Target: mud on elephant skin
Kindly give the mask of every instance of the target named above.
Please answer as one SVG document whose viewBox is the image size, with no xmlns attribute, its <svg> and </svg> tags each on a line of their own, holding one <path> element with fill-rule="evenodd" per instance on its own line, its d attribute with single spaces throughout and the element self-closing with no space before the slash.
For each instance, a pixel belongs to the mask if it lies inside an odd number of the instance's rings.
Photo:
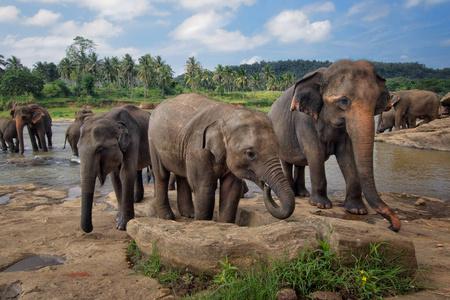
<svg viewBox="0 0 450 300">
<path fill-rule="evenodd" d="M 234 222 L 238 205 L 244 188 L 243 179 L 247 179 L 257 183 L 263 190 L 265 183 L 273 188 L 280 201 L 280 205 L 274 202 L 270 194 L 263 196 L 267 210 L 275 217 L 280 219 L 289 218 L 295 207 L 295 197 L 283 174 L 278 155 L 278 143 L 270 121 L 263 113 L 237 108 L 231 105 L 215 101 L 197 94 L 188 94 L 165 100 L 153 111 L 149 125 L 149 143 L 155 182 L 156 195 L 155 210 L 157 217 L 165 219 L 174 219 L 174 214 L 170 206 L 168 196 L 169 172 L 175 173 L 177 178 L 177 205 L 181 215 L 199 220 L 209 220 L 213 219 L 217 182 L 220 181 L 219 209 L 218 222 Z M 195 197 L 195 206 L 192 198 L 192 191 Z"/>
<path fill-rule="evenodd" d="M 86 120 L 81 129 L 80 139 L 78 143 L 81 164 L 80 169 L 82 196 L 81 228 L 86 232 L 91 232 L 93 228 L 92 221 L 92 207 L 96 176 L 102 185 L 109 173 L 110 175 L 118 203 L 117 228 L 125 231 L 127 222 L 134 217 L 134 202 L 142 200 L 144 192 L 142 181 L 142 170 L 150 165 L 150 160 L 148 142 L 148 125 L 150 113 L 132 105 L 125 105 L 121 107 L 112 108 L 108 113 L 93 116 Z"/>
<path fill-rule="evenodd" d="M 346 182 L 346 198 L 344 204 L 346 210 L 355 214 L 367 214 L 367 209 L 362 200 L 362 191 L 369 205 L 391 222 L 391 229 L 397 232 L 400 228 L 400 221 L 395 212 L 382 201 L 377 192 L 374 181 L 373 168 L 374 116 L 387 108 L 389 104 L 389 95 L 384 79 L 377 75 L 374 66 L 366 61 L 356 61 L 343 60 L 333 63 L 329 68 L 322 68 L 308 74 L 278 98 L 271 107 L 268 115 L 272 122 L 280 144 L 280 156 L 285 174 L 296 194 L 302 196 L 309 196 L 310 204 L 322 208 L 331 208 L 332 204 L 327 195 L 327 183 L 324 164 L 330 155 L 335 155 Z M 309 165 L 312 190 L 310 194 L 306 189 L 304 170 Z M 297 174 L 296 178 L 291 177 L 293 165 Z"/>
<path fill-rule="evenodd" d="M 26 124 L 28 130 L 33 150 L 34 151 L 41 149 L 44 151 L 48 151 L 47 144 L 45 138 L 47 135 L 48 147 L 52 147 L 52 132 L 51 127 L 52 123 L 52 119 L 46 110 L 37 104 L 29 104 L 27 105 L 16 105 L 10 112 L 11 116 L 16 122 L 16 128 L 19 140 L 20 150 L 20 154 L 23 154 L 24 150 L 23 132 L 23 128 Z M 38 142 L 36 144 L 36 137 Z"/>
<path fill-rule="evenodd" d="M 0 119 L 0 141 L 2 146 L 2 150 L 5 152 L 9 149 L 11 153 L 15 152 L 19 152 L 19 142 L 16 127 L 16 122 L 12 119 L 7 117 L 3 117 L 1 118 Z"/>
<path fill-rule="evenodd" d="M 68 142 L 72 150 L 72 154 L 75 156 L 79 156 L 77 144 L 79 140 L 80 136 L 80 129 L 83 124 L 85 119 L 94 115 L 92 111 L 88 109 L 82 109 L 75 112 L 75 120 L 67 129 L 65 133 L 65 138 L 63 150 L 66 146 L 66 142 Z"/>
</svg>

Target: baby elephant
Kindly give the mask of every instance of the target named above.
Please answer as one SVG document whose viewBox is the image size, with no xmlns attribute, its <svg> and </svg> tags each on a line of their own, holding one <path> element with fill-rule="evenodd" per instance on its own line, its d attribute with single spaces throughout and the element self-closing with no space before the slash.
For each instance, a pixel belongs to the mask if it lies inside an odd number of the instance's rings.
<svg viewBox="0 0 450 300">
<path fill-rule="evenodd" d="M 69 142 L 69 144 L 72 150 L 72 152 L 74 156 L 79 156 L 77 144 L 79 140 L 80 136 L 80 129 L 85 119 L 86 118 L 94 115 L 92 111 L 88 109 L 82 109 L 75 112 L 75 120 L 67 129 L 65 134 L 65 138 L 63 150 L 64 148 L 65 150 L 66 142 Z"/>
<path fill-rule="evenodd" d="M 293 213 L 295 205 L 294 194 L 283 173 L 278 155 L 279 151 L 278 142 L 269 119 L 263 113 L 244 109 L 239 109 L 231 105 L 215 101 L 197 94 L 187 94 L 168 99 L 158 105 L 152 114 L 149 125 L 149 144 L 156 191 L 155 212 L 159 218 L 174 219 L 174 214 L 170 206 L 168 196 L 168 185 L 171 171 L 176 174 L 177 184 L 177 199 L 178 209 L 181 215 L 199 220 L 209 220 L 213 219 L 217 182 L 220 181 L 219 222 L 234 222 L 239 201 L 244 188 L 243 179 L 251 180 L 267 191 L 266 184 L 272 188 L 280 200 L 280 206 L 274 202 L 269 192 L 264 194 L 264 201 L 267 209 L 275 217 L 281 219 L 287 218 Z M 195 196 L 195 206 L 192 200 L 191 188 Z"/>
<path fill-rule="evenodd" d="M 106 114 L 100 114 L 87 119 L 81 128 L 81 133 L 78 145 L 81 163 L 80 168 L 82 199 L 81 227 L 86 232 L 93 231 L 92 218 L 92 208 L 96 177 L 103 184 L 107 175 L 111 173 L 111 179 L 118 203 L 117 228 L 125 231 L 127 222 L 134 217 L 134 203 L 143 199 L 142 169 L 150 165 L 150 160 L 148 142 L 148 125 L 150 113 L 131 105 L 126 105 L 121 107 L 113 108 Z"/>
<path fill-rule="evenodd" d="M 0 119 L 0 139 L 2 147 L 2 150 L 6 152 L 8 147 L 11 153 L 15 152 L 19 152 L 19 142 L 16 127 L 16 122 L 12 119 L 7 117 L 3 117 L 1 118 Z M 15 139 L 15 144 L 14 142 Z"/>
</svg>

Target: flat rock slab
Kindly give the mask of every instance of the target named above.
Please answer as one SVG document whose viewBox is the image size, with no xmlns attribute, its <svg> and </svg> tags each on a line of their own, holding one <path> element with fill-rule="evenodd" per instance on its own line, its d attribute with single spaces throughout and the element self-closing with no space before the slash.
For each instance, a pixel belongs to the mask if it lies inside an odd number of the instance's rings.
<svg viewBox="0 0 450 300">
<path fill-rule="evenodd" d="M 385 142 L 391 144 L 422 149 L 427 149 L 445 151 L 450 151 L 450 118 L 445 118 L 443 119 L 438 119 L 434 120 L 429 123 L 421 125 L 415 128 L 398 130 L 390 132 L 380 133 L 375 136 L 375 141 L 380 142 Z"/>
<path fill-rule="evenodd" d="M 410 270 L 418 267 L 413 243 L 409 238 L 393 232 L 387 228 L 388 222 L 373 213 L 369 216 L 355 216 L 360 220 L 343 219 L 346 214 L 341 207 L 335 208 L 322 215 L 317 208 L 305 204 L 306 200 L 298 198 L 295 213 L 288 220 L 278 220 L 274 218 L 265 210 L 261 199 L 257 199 L 243 199 L 238 211 L 237 222 L 247 226 L 240 226 L 236 224 L 219 223 L 214 221 L 193 221 L 178 216 L 177 221 L 157 219 L 153 217 L 139 218 L 130 221 L 127 226 L 127 232 L 136 242 L 140 249 L 148 254 L 152 253 L 154 244 L 159 252 L 163 264 L 182 269 L 188 268 L 193 272 L 219 272 L 222 268 L 219 260 L 223 261 L 227 258 L 230 263 L 242 269 L 249 268 L 255 257 L 266 260 L 298 257 L 298 253 L 306 248 L 315 249 L 320 248 L 319 241 L 327 241 L 332 249 L 341 257 L 343 262 L 350 264 L 354 262 L 353 256 L 363 255 L 369 252 L 370 245 L 384 243 L 379 250 L 386 249 L 386 253 L 390 259 L 396 258 L 398 254 L 403 254 L 403 265 Z"/>
</svg>

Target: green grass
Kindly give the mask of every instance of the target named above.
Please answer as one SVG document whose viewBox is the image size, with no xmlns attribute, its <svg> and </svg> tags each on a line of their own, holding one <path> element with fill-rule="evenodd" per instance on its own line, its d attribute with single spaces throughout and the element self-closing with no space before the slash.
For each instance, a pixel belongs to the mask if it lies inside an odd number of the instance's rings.
<svg viewBox="0 0 450 300">
<path fill-rule="evenodd" d="M 220 262 L 222 266 L 222 271 L 212 276 L 207 275 L 195 276 L 187 271 L 183 272 L 164 268 L 161 264 L 159 255 L 154 244 L 152 254 L 147 258 L 132 240 L 127 252 L 136 273 L 143 274 L 157 278 L 160 283 L 171 286 L 180 298 L 185 295 L 187 299 L 275 299 L 276 293 L 281 290 L 287 288 L 294 289 L 299 297 L 310 297 L 314 291 L 326 291 L 339 292 L 344 299 L 381 299 L 385 297 L 413 293 L 425 288 L 420 276 L 423 272 L 404 269 L 401 264 L 401 256 L 390 260 L 386 259 L 385 250 L 389 247 L 379 247 L 384 244 L 371 245 L 369 254 L 359 257 L 353 257 L 354 261 L 352 265 L 342 265 L 338 257 L 330 248 L 329 243 L 321 242 L 321 248 L 314 250 L 309 249 L 299 253 L 298 257 L 291 261 L 284 259 L 274 259 L 269 263 L 254 259 L 255 263 L 249 270 L 242 272 L 236 267 L 230 264 L 227 258 Z M 182 289 L 176 289 L 190 283 L 196 282 L 201 288 L 194 289 L 189 293 Z M 203 285 L 197 283 L 202 281 Z"/>
</svg>

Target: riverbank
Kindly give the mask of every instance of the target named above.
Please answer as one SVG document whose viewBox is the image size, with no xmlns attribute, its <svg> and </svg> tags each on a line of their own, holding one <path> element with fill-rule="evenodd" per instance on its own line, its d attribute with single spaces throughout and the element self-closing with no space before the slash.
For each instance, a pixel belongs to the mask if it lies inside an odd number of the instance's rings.
<svg viewBox="0 0 450 300">
<path fill-rule="evenodd" d="M 115 201 L 113 194 L 93 206 L 94 231 L 88 235 L 79 228 L 81 205 L 80 196 L 68 201 L 68 189 L 36 186 L 32 184 L 14 186 L 0 186 L 0 197 L 7 203 L 0 206 L 0 228 L 2 228 L 2 239 L 0 255 L 0 272 L 4 270 L 19 261 L 37 255 L 47 255 L 60 258 L 64 264 L 45 267 L 34 271 L 4 272 L 0 273 L 0 295 L 14 299 L 118 299 L 126 298 L 147 299 L 175 299 L 153 279 L 133 274 L 126 260 L 125 250 L 130 239 L 126 232 L 116 230 L 114 218 L 116 213 L 114 209 Z M 450 213 L 447 202 L 441 200 L 413 195 L 382 192 L 382 198 L 398 212 L 402 222 L 402 229 L 398 234 L 413 241 L 418 265 L 425 273 L 432 289 L 413 295 L 403 296 L 403 299 L 448 299 L 450 295 L 448 284 L 450 280 Z M 335 206 L 330 210 L 322 210 L 309 206 L 306 198 L 297 197 L 296 211 L 325 218 L 340 218 L 344 214 L 342 206 L 344 194 L 332 196 Z M 266 211 L 260 201 L 261 193 L 253 192 L 241 201 L 240 207 L 250 210 Z M 153 185 L 146 185 L 144 202 L 136 205 L 138 219 L 146 215 L 149 205 L 153 199 Z M 381 222 L 383 227 L 387 227 L 387 222 L 370 212 L 369 216 L 355 217 L 358 222 Z M 176 193 L 171 190 L 170 196 L 173 201 Z"/>
</svg>

